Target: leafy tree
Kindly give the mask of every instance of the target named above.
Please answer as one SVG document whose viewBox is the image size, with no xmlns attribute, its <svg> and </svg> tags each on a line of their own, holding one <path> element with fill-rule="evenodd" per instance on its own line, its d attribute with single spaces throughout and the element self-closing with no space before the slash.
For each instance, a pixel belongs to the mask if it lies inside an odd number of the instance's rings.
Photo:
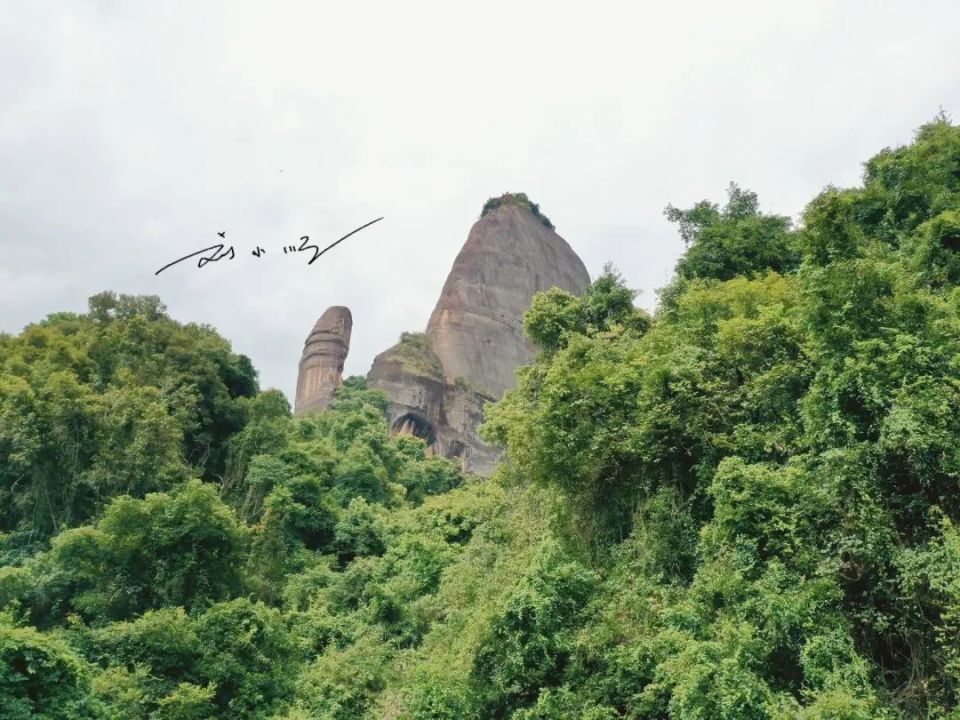
<svg viewBox="0 0 960 720">
<path fill-rule="evenodd" d="M 505 460 L 492 478 L 465 477 L 451 461 L 427 456 L 422 440 L 389 436 L 384 395 L 348 378 L 329 409 L 302 420 L 277 391 L 257 392 L 253 369 L 210 329 L 173 323 L 157 298 L 99 295 L 86 314 L 59 313 L 0 341 L 0 713 L 15 718 L 395 718 L 648 720 L 950 718 L 960 713 L 960 441 L 960 290 L 960 130 L 941 117 L 921 128 L 911 146 L 885 150 L 867 162 L 859 188 L 827 188 L 809 203 L 798 226 L 760 212 L 756 195 L 732 186 L 724 207 L 705 201 L 688 210 L 667 209 L 688 246 L 653 318 L 633 306 L 634 294 L 610 267 L 579 298 L 555 289 L 536 296 L 523 325 L 540 352 L 503 400 L 488 408 L 484 436 L 506 446 Z"/>
<path fill-rule="evenodd" d="M 152 493 L 142 500 L 122 496 L 113 500 L 97 525 L 69 530 L 56 537 L 49 552 L 40 555 L 25 566 L 32 581 L 22 597 L 34 624 L 45 625 L 62 619 L 75 611 L 90 619 L 125 619 L 148 610 L 169 606 L 197 607 L 238 594 L 243 588 L 241 565 L 247 541 L 247 532 L 229 508 L 220 501 L 214 488 L 196 480 L 181 485 L 172 494 Z"/>
<path fill-rule="evenodd" d="M 596 577 L 585 568 L 547 556 L 537 561 L 530 576 L 515 589 L 502 612 L 491 625 L 488 636 L 481 644 L 476 654 L 472 675 L 481 695 L 487 697 L 487 714 L 500 715 L 508 708 L 523 704 L 535 698 L 541 688 L 559 684 L 562 669 L 572 649 L 572 631 L 576 629 L 584 607 L 596 583 Z"/>
<path fill-rule="evenodd" d="M 222 475 L 229 437 L 245 424 L 244 400 L 256 394 L 256 374 L 247 358 L 231 352 L 229 344 L 209 328 L 179 324 L 168 317 L 159 299 L 103 293 L 90 299 L 90 310 L 86 315 L 55 314 L 1 344 L 0 357 L 0 530 L 13 533 L 6 543 L 15 558 L 22 546 L 29 555 L 52 533 L 91 520 L 113 496 L 125 493 L 140 497 L 149 492 L 165 490 L 191 475 L 191 467 L 208 480 Z"/>
<path fill-rule="evenodd" d="M 74 720 L 97 717 L 95 704 L 90 694 L 90 674 L 85 664 L 68 645 L 61 640 L 42 634 L 32 628 L 11 627 L 6 621 L 0 621 L 0 715 L 11 720 L 55 719 Z"/>
<path fill-rule="evenodd" d="M 722 209 L 704 200 L 686 211 L 669 205 L 664 213 L 670 221 L 678 224 L 681 236 L 689 248 L 677 264 L 677 276 L 681 281 L 697 278 L 725 280 L 770 270 L 780 273 L 794 269 L 798 265 L 799 257 L 789 232 L 790 222 L 787 217 L 762 214 L 759 210 L 757 195 L 730 183 L 727 203 Z"/>
<path fill-rule="evenodd" d="M 151 718 L 196 717 L 266 718 L 286 704 L 292 689 L 293 675 L 301 653 L 279 611 L 243 598 L 213 605 L 197 616 L 188 615 L 181 609 L 166 608 L 148 612 L 136 620 L 114 623 L 91 632 L 85 644 L 92 659 L 105 667 L 99 679 L 98 694 L 113 708 Z"/>
</svg>

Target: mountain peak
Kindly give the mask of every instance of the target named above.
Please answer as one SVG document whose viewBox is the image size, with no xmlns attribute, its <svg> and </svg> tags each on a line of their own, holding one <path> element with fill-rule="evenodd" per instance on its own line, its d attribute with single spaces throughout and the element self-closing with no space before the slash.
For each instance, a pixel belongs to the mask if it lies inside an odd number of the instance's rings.
<svg viewBox="0 0 960 720">
<path fill-rule="evenodd" d="M 528 209 L 543 225 L 552 230 L 556 229 L 551 221 L 541 212 L 538 204 L 531 201 L 525 193 L 521 192 L 518 193 L 506 192 L 499 196 L 489 198 L 484 205 L 481 214 L 481 218 L 503 207 L 515 206 Z"/>
</svg>

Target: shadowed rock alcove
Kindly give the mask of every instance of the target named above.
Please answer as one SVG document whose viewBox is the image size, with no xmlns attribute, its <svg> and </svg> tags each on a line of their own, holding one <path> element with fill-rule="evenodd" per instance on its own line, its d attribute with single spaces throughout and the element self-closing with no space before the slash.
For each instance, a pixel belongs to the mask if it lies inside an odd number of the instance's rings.
<svg viewBox="0 0 960 720">
<path fill-rule="evenodd" d="M 413 413 L 406 413 L 400 417 L 392 424 L 391 431 L 393 435 L 410 435 L 424 440 L 427 446 L 427 454 L 433 454 L 436 449 L 436 432 L 432 424 L 423 418 Z"/>
</svg>

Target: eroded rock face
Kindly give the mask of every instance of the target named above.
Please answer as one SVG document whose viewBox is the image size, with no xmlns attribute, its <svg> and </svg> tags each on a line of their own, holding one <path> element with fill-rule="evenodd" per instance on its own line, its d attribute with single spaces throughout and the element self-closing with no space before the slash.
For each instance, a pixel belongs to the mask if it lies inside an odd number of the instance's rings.
<svg viewBox="0 0 960 720">
<path fill-rule="evenodd" d="M 508 203 L 500 206 L 476 222 L 455 261 L 426 329 L 431 346 L 443 367 L 447 384 L 463 378 L 497 398 L 514 385 L 516 368 L 533 360 L 534 349 L 524 338 L 521 321 L 535 293 L 555 286 L 580 295 L 590 282 L 586 267 L 567 242 L 527 207 Z"/>
<path fill-rule="evenodd" d="M 429 452 L 460 461 L 465 471 L 488 475 L 495 466 L 501 452 L 482 443 L 477 433 L 486 403 L 499 399 L 504 391 L 514 386 L 516 368 L 532 361 L 535 351 L 522 334 L 522 319 L 535 294 L 555 286 L 580 295 L 590 282 L 582 261 L 525 196 L 508 194 L 489 201 L 480 220 L 475 223 L 450 272 L 428 324 L 426 333 L 403 333 L 400 342 L 377 356 L 367 377 L 368 387 L 384 390 L 390 399 L 386 414 L 392 434 L 411 434 L 424 440 Z M 342 379 L 342 369 L 349 347 L 352 319 L 347 307 L 330 307 L 319 320 L 307 340 L 300 365 L 295 406 L 297 416 L 326 408 Z"/>
<path fill-rule="evenodd" d="M 325 409 L 332 399 L 334 390 L 342 384 L 343 365 L 348 353 L 352 326 L 352 316 L 348 307 L 334 306 L 327 309 L 315 324 L 305 343 L 299 366 L 294 415 L 300 416 Z"/>
<path fill-rule="evenodd" d="M 495 466 L 501 452 L 482 443 L 477 433 L 486 403 L 500 398 L 504 391 L 514 386 L 516 369 L 532 360 L 536 351 L 523 335 L 522 319 L 535 294 L 555 286 L 580 295 L 589 283 L 589 276 L 579 257 L 525 197 L 506 195 L 491 202 L 493 206 L 472 228 L 466 242 L 457 257 L 429 321 L 425 335 L 406 335 L 397 345 L 377 357 L 368 376 L 368 385 L 385 390 L 392 402 L 387 412 L 392 433 L 409 433 L 422 438 L 433 453 L 460 460 L 465 471 L 488 475 Z"/>
<path fill-rule="evenodd" d="M 422 334 L 403 333 L 400 342 L 377 356 L 367 376 L 368 387 L 385 390 L 391 401 L 386 413 L 391 432 L 413 434 L 423 439 L 429 447 L 436 445 L 438 428 L 443 422 L 442 415 L 445 390 L 442 367 L 430 349 L 426 337 Z"/>
<path fill-rule="evenodd" d="M 367 376 L 368 387 L 384 390 L 391 400 L 386 412 L 391 435 L 409 434 L 421 439 L 427 444 L 427 453 L 459 460 L 464 470 L 481 474 L 490 474 L 499 456 L 498 450 L 488 447 L 479 440 L 476 430 L 482 419 L 482 406 L 491 399 L 460 383 L 449 385 L 445 383 L 442 365 L 430 348 L 428 338 L 423 334 L 404 333 L 400 342 L 377 356 Z"/>
</svg>

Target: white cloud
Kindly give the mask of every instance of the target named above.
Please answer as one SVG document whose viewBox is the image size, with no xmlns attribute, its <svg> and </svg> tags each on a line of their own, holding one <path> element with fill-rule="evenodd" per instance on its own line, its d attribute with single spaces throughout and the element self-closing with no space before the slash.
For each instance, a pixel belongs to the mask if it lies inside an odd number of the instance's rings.
<svg viewBox="0 0 960 720">
<path fill-rule="evenodd" d="M 0 17 L 0 327 L 10 333 L 52 311 L 84 308 L 86 297 L 102 290 L 160 294 L 176 318 L 211 323 L 253 359 L 265 385 L 292 391 L 301 344 L 316 317 L 330 304 L 349 304 L 356 318 L 348 373 L 365 373 L 375 353 L 392 344 L 403 329 L 422 329 L 454 257 L 486 198 L 509 189 L 527 191 L 596 273 L 612 259 L 650 307 L 682 247 L 661 213 L 668 201 L 683 206 L 705 197 L 720 200 L 730 179 L 755 190 L 768 210 L 795 215 L 825 183 L 855 184 L 863 161 L 884 146 L 909 142 L 912 130 L 942 107 L 960 113 L 953 32 L 960 15 L 955 2 L 903 3 L 633 3 L 491 2 L 469 5 L 450 3 L 144 3 L 23 1 Z M 178 266 L 154 278 L 157 266 L 212 243 L 221 229 L 237 247 L 237 260 L 202 269 Z M 328 242 L 381 214 L 386 220 L 348 240 L 311 267 L 280 248 L 304 234 Z M 248 254 L 257 244 L 268 251 L 259 261 Z"/>
</svg>

